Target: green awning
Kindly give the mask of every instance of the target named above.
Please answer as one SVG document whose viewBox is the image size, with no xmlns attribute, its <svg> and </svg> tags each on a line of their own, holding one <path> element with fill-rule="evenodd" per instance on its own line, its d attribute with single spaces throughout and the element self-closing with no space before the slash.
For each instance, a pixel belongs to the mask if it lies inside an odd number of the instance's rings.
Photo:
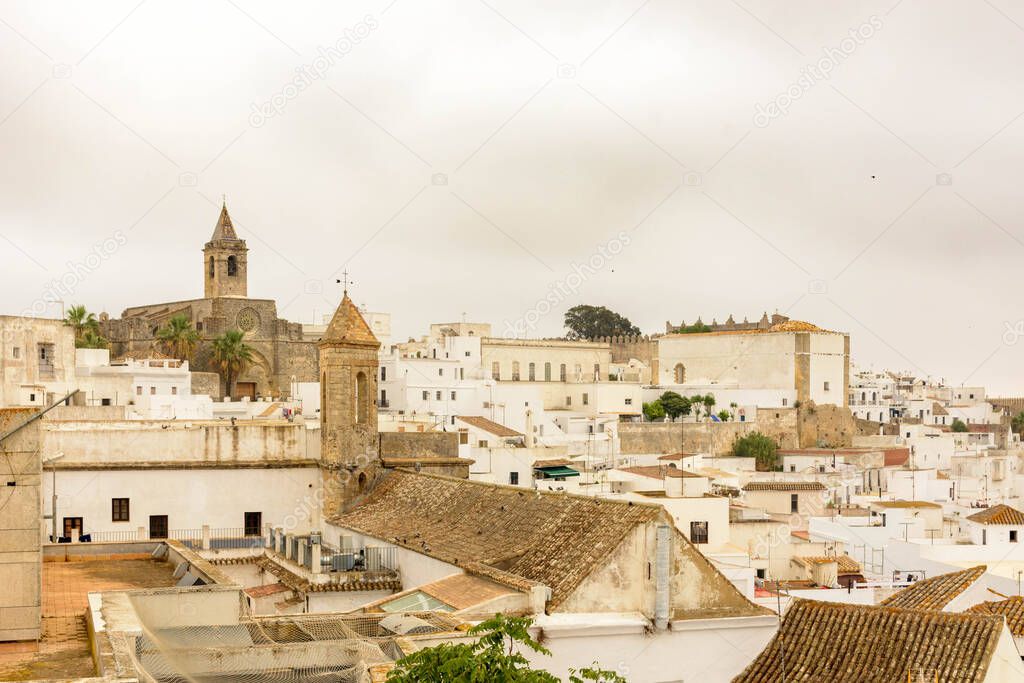
<svg viewBox="0 0 1024 683">
<path fill-rule="evenodd" d="M 542 478 L 551 478 L 566 477 L 579 476 L 579 472 L 571 468 L 564 466 L 557 466 L 553 467 L 547 467 L 537 468 L 537 470 L 542 476 Z"/>
</svg>

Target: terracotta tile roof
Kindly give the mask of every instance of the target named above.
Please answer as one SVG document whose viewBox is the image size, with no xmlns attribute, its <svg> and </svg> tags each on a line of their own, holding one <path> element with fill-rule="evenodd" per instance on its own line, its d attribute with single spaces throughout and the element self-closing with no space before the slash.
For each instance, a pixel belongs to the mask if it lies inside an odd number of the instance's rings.
<svg viewBox="0 0 1024 683">
<path fill-rule="evenodd" d="M 809 481 L 751 481 L 741 488 L 745 491 L 816 491 L 825 490 L 826 488 L 822 483 Z"/>
<path fill-rule="evenodd" d="M 533 462 L 532 467 L 535 468 L 560 467 L 572 467 L 578 464 L 573 461 L 565 458 L 561 459 L 539 460 Z"/>
<path fill-rule="evenodd" d="M 973 514 L 967 517 L 968 520 L 982 524 L 991 525 L 1024 525 L 1024 513 L 1014 508 L 1004 504 L 1000 504 L 988 508 Z"/>
<path fill-rule="evenodd" d="M 861 569 L 860 564 L 848 555 L 838 555 L 836 556 L 815 556 L 793 557 L 793 561 L 797 562 L 806 567 L 834 562 L 837 564 L 838 574 L 842 575 L 847 574 L 861 574 Z"/>
<path fill-rule="evenodd" d="M 634 528 L 664 517 L 662 506 L 617 501 L 558 493 L 549 493 L 393 469 L 372 491 L 364 504 L 332 520 L 335 525 L 354 530 L 467 569 L 478 563 L 548 586 L 553 593 L 549 605 L 556 609 L 584 579 L 597 569 Z"/>
<path fill-rule="evenodd" d="M 932 415 L 945 416 L 949 415 L 948 411 L 938 402 L 933 402 L 932 409 Z"/>
<path fill-rule="evenodd" d="M 452 576 L 418 587 L 419 591 L 425 593 L 458 610 L 467 609 L 499 597 L 513 594 L 512 590 L 507 587 L 489 580 L 467 574 Z M 393 600 L 393 595 L 388 597 Z"/>
<path fill-rule="evenodd" d="M 870 504 L 883 508 L 896 509 L 906 508 L 913 509 L 930 509 L 941 508 L 941 504 L 925 501 L 894 500 L 896 501 L 876 501 Z"/>
<path fill-rule="evenodd" d="M 644 466 L 622 467 L 617 469 L 623 472 L 656 479 L 664 479 L 665 477 L 676 478 L 707 478 L 703 475 L 693 472 L 682 470 L 678 468 L 661 465 L 654 465 L 652 466 Z"/>
<path fill-rule="evenodd" d="M 256 598 L 264 597 L 291 590 L 282 583 L 278 582 L 277 583 L 265 584 L 265 585 L 246 588 L 244 592 L 251 597 Z"/>
<path fill-rule="evenodd" d="M 499 437 L 506 438 L 519 437 L 523 437 L 524 434 L 482 416 L 456 416 L 457 419 L 465 423 Z"/>
<path fill-rule="evenodd" d="M 901 466 L 907 463 L 909 459 L 909 448 L 905 447 L 899 448 L 890 448 L 884 449 L 884 466 L 888 467 Z"/>
<path fill-rule="evenodd" d="M 674 453 L 670 454 L 665 454 L 658 457 L 658 460 L 665 461 L 676 461 L 687 458 L 697 457 L 700 454 L 696 453 Z"/>
<path fill-rule="evenodd" d="M 379 342 L 368 325 L 356 306 L 349 297 L 347 293 L 345 293 L 322 337 L 321 343 L 334 343 L 353 344 L 365 346 L 379 347 Z"/>
<path fill-rule="evenodd" d="M 909 609 L 941 611 L 951 602 L 974 584 L 983 575 L 987 568 L 984 564 L 969 569 L 940 575 L 919 581 L 888 597 L 879 604 L 885 606 Z"/>
<path fill-rule="evenodd" d="M 978 683 L 985 680 L 1003 628 L 1001 619 L 982 615 L 920 611 L 796 599 L 787 612 L 778 631 L 768 645 L 732 683 L 776 683 L 780 680 L 806 682 L 851 683 L 888 683 L 904 681 L 920 672 L 927 672 L 929 682 L 935 676 L 944 683 Z"/>
<path fill-rule="evenodd" d="M 965 611 L 972 613 L 995 615 L 1004 617 L 1008 627 L 1014 636 L 1024 636 L 1024 597 L 1014 596 L 1004 600 L 979 603 Z"/>
</svg>

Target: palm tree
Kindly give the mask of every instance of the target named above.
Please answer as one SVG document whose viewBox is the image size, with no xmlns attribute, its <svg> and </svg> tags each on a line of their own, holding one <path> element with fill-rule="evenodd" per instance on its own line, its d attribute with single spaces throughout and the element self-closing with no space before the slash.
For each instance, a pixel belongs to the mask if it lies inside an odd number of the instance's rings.
<svg viewBox="0 0 1024 683">
<path fill-rule="evenodd" d="M 179 314 L 169 319 L 165 326 L 159 329 L 156 335 L 165 352 L 178 358 L 191 361 L 200 335 L 193 327 L 191 322 L 185 314 Z"/>
<path fill-rule="evenodd" d="M 213 340 L 213 358 L 219 368 L 225 381 L 228 395 L 233 395 L 234 382 L 237 377 L 248 365 L 252 360 L 252 348 L 243 342 L 244 333 L 239 330 L 230 330 Z"/>
<path fill-rule="evenodd" d="M 73 327 L 75 334 L 75 339 L 79 340 L 86 331 L 92 331 L 98 333 L 99 330 L 98 321 L 94 313 L 88 312 L 84 305 L 74 305 L 66 312 L 65 323 Z"/>
<path fill-rule="evenodd" d="M 705 407 L 705 411 L 709 418 L 712 413 L 712 409 L 716 403 L 715 397 L 711 394 L 703 396 L 703 403 Z"/>
<path fill-rule="evenodd" d="M 108 348 L 108 341 L 96 331 L 90 329 L 86 329 L 78 340 L 76 340 L 76 348 L 93 349 L 103 349 Z"/>
</svg>

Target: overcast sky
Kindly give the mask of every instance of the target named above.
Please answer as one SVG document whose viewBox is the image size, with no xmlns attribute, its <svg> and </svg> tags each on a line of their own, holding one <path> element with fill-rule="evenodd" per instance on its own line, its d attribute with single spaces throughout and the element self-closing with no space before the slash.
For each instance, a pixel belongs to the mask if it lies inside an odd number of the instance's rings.
<svg viewBox="0 0 1024 683">
<path fill-rule="evenodd" d="M 851 334 L 855 362 L 988 386 L 995 395 L 1024 393 L 1024 314 L 1016 290 L 1024 248 L 1022 168 L 1024 156 L 1024 6 L 1022 0 L 843 2 L 776 0 L 576 0 L 558 3 L 493 0 L 272 3 L 237 0 L 48 3 L 0 2 L 0 249 L 0 311 L 16 315 L 52 297 L 118 315 L 127 306 L 203 296 L 201 248 L 211 233 L 223 194 L 249 252 L 249 295 L 277 300 L 281 317 L 307 323 L 330 311 L 341 293 L 334 279 L 347 267 L 357 303 L 392 314 L 396 338 L 424 333 L 428 323 L 466 318 L 538 336 L 561 334 L 561 313 L 578 302 L 610 306 L 653 334 L 667 321 L 756 317 L 774 310 Z"/>
</svg>

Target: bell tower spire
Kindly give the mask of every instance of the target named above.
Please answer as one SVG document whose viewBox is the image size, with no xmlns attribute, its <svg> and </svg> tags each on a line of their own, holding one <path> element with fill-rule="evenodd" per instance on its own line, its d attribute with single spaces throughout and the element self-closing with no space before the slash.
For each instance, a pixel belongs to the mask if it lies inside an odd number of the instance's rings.
<svg viewBox="0 0 1024 683">
<path fill-rule="evenodd" d="M 213 298 L 229 296 L 247 297 L 247 249 L 245 241 L 238 238 L 226 205 L 226 198 L 223 198 L 221 211 L 211 237 L 204 247 L 204 298 Z"/>
</svg>

